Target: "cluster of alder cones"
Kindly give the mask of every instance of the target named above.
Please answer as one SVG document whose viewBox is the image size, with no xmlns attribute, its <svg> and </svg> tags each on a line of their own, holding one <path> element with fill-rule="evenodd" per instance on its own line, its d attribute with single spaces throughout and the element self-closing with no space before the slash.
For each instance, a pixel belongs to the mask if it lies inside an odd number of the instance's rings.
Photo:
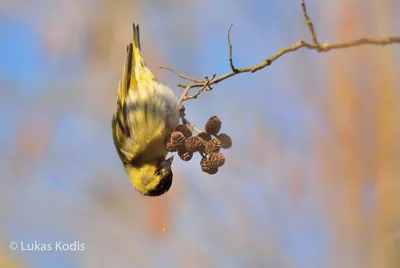
<svg viewBox="0 0 400 268">
<path fill-rule="evenodd" d="M 179 157 L 184 161 L 189 161 L 192 159 L 194 152 L 199 152 L 202 157 L 200 164 L 202 171 L 211 174 L 215 174 L 218 172 L 218 168 L 222 166 L 225 162 L 225 156 L 220 151 L 221 148 L 228 149 L 232 147 L 232 140 L 227 134 L 223 133 L 217 134 L 220 132 L 222 123 L 218 116 L 213 116 L 205 123 L 205 131 L 200 133 L 196 136 L 193 136 L 189 127 L 183 124 L 177 126 L 175 130 L 167 136 L 165 143 L 166 149 L 170 152 L 178 152 Z"/>
</svg>

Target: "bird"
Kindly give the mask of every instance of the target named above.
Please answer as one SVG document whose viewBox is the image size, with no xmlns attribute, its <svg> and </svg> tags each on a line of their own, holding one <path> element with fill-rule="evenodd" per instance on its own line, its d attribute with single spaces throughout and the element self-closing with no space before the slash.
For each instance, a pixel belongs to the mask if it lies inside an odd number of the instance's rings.
<svg viewBox="0 0 400 268">
<path fill-rule="evenodd" d="M 173 173 L 171 168 L 173 157 L 167 158 L 167 151 L 164 144 L 167 136 L 175 129 L 179 122 L 179 103 L 177 97 L 171 89 L 163 84 L 158 82 L 153 74 L 146 64 L 141 51 L 139 25 L 133 24 L 133 32 L 132 41 L 127 46 L 125 63 L 118 87 L 116 106 L 116 111 L 112 117 L 112 136 L 117 153 L 123 165 L 125 171 L 133 187 L 141 194 L 145 196 L 159 196 L 164 194 L 170 189 L 173 179 Z"/>
</svg>

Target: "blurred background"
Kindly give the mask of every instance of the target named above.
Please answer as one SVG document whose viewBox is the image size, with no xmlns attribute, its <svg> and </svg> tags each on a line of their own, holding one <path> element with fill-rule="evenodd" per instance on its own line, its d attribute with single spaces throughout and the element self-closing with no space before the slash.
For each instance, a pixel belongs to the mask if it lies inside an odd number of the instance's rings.
<svg viewBox="0 0 400 268">
<path fill-rule="evenodd" d="M 213 91 L 204 93 L 196 100 L 186 102 L 187 117 L 200 128 L 211 115 L 219 115 L 223 121 L 223 131 L 231 135 L 234 147 L 225 152 L 227 162 L 214 177 L 200 171 L 198 156 L 188 163 L 176 158 L 173 165 L 175 176 L 171 191 L 158 198 L 143 197 L 132 188 L 115 151 L 111 134 L 111 118 L 115 108 L 117 86 L 124 62 L 126 44 L 130 42 L 132 22 L 140 24 L 143 54 L 159 81 L 170 85 L 178 95 L 182 90 L 174 85 L 184 82 L 170 72 L 158 69 L 158 65 L 170 66 L 187 75 L 197 78 L 230 71 L 226 35 L 229 24 L 234 24 L 231 34 L 235 67 L 253 65 L 301 39 L 311 40 L 304 21 L 299 0 L 278 1 L 144 0 L 58 0 L 0 0 L 0 263 L 0 267 L 66 268 L 73 267 L 347 267 L 400 267 L 400 205 L 399 140 L 400 46 L 368 46 L 334 51 L 324 54 L 302 50 L 284 56 L 265 69 L 254 74 L 241 74 L 216 85 Z M 327 1 L 308 0 L 307 5 L 321 43 L 371 36 L 400 35 L 400 1 L 391 0 L 374 1 L 354 0 Z M 11 241 L 30 243 L 80 242 L 85 245 L 85 251 L 11 251 L 8 246 Z"/>
</svg>

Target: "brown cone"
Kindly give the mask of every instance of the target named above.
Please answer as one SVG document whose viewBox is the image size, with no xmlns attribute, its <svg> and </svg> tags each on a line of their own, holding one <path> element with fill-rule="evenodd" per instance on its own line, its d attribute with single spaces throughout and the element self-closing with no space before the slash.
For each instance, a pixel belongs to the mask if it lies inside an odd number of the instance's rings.
<svg viewBox="0 0 400 268">
<path fill-rule="evenodd" d="M 185 141 L 185 137 L 184 136 L 181 132 L 175 131 L 171 134 L 171 138 L 170 139 L 172 143 L 176 146 L 181 146 L 183 145 Z"/>
<path fill-rule="evenodd" d="M 203 141 L 207 142 L 211 140 L 212 139 L 211 135 L 206 132 L 202 132 L 198 134 L 198 137 L 202 139 Z"/>
<path fill-rule="evenodd" d="M 185 142 L 185 148 L 190 152 L 203 151 L 205 147 L 204 141 L 201 138 L 192 136 L 192 137 L 187 138 Z"/>
<path fill-rule="evenodd" d="M 218 138 L 221 142 L 221 148 L 226 149 L 228 149 L 232 147 L 232 141 L 230 137 L 226 134 L 224 133 L 220 133 L 218 136 Z"/>
<path fill-rule="evenodd" d="M 208 166 L 211 168 L 218 168 L 225 164 L 225 158 L 223 154 L 221 153 L 211 153 L 208 158 Z"/>
<path fill-rule="evenodd" d="M 166 145 L 166 147 L 167 151 L 171 152 L 175 152 L 179 149 L 171 142 L 168 142 Z"/>
<path fill-rule="evenodd" d="M 190 161 L 192 159 L 193 155 L 193 153 L 191 152 L 186 151 L 188 150 L 183 149 L 179 149 L 178 152 L 179 157 L 184 161 Z"/>
<path fill-rule="evenodd" d="M 215 152 L 219 152 L 219 151 L 221 147 L 221 141 L 217 139 L 213 139 L 209 141 L 205 144 L 205 148 L 206 152 L 210 153 Z"/>
<path fill-rule="evenodd" d="M 205 131 L 210 134 L 213 135 L 217 135 L 221 128 L 222 123 L 221 122 L 220 118 L 217 116 L 213 116 L 209 118 L 205 125 Z"/>
<path fill-rule="evenodd" d="M 200 164 L 202 171 L 211 175 L 216 174 L 218 172 L 218 168 L 213 168 L 209 166 L 209 161 L 205 158 L 203 158 L 200 163 Z"/>
<path fill-rule="evenodd" d="M 182 133 L 186 138 L 190 137 L 192 136 L 192 132 L 191 131 L 186 125 L 182 124 L 181 124 L 177 126 L 175 130 Z"/>
</svg>

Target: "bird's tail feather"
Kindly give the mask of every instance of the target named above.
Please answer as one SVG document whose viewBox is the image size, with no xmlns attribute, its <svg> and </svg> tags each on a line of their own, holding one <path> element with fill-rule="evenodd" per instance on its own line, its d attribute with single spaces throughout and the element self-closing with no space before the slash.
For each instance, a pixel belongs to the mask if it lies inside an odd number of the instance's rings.
<svg viewBox="0 0 400 268">
<path fill-rule="evenodd" d="M 135 82 L 134 69 L 133 54 L 133 50 L 132 43 L 127 46 L 125 64 L 123 70 L 122 77 L 119 83 L 118 90 L 118 94 L 117 101 L 121 108 L 125 105 L 126 97 L 131 84 Z"/>
<path fill-rule="evenodd" d="M 137 74 L 135 73 L 136 67 L 136 65 L 140 65 L 141 57 L 142 57 L 140 52 L 141 48 L 140 43 L 140 38 L 139 25 L 135 25 L 135 23 L 133 23 L 132 42 L 130 45 L 132 51 L 128 55 L 130 58 L 131 63 L 130 66 L 130 77 L 129 81 L 128 88 L 135 89 L 137 88 Z"/>
<path fill-rule="evenodd" d="M 133 38 L 132 43 L 134 44 L 134 48 L 139 50 L 140 52 L 141 48 L 140 43 L 140 38 L 139 25 L 135 25 L 135 23 L 133 23 Z"/>
</svg>

